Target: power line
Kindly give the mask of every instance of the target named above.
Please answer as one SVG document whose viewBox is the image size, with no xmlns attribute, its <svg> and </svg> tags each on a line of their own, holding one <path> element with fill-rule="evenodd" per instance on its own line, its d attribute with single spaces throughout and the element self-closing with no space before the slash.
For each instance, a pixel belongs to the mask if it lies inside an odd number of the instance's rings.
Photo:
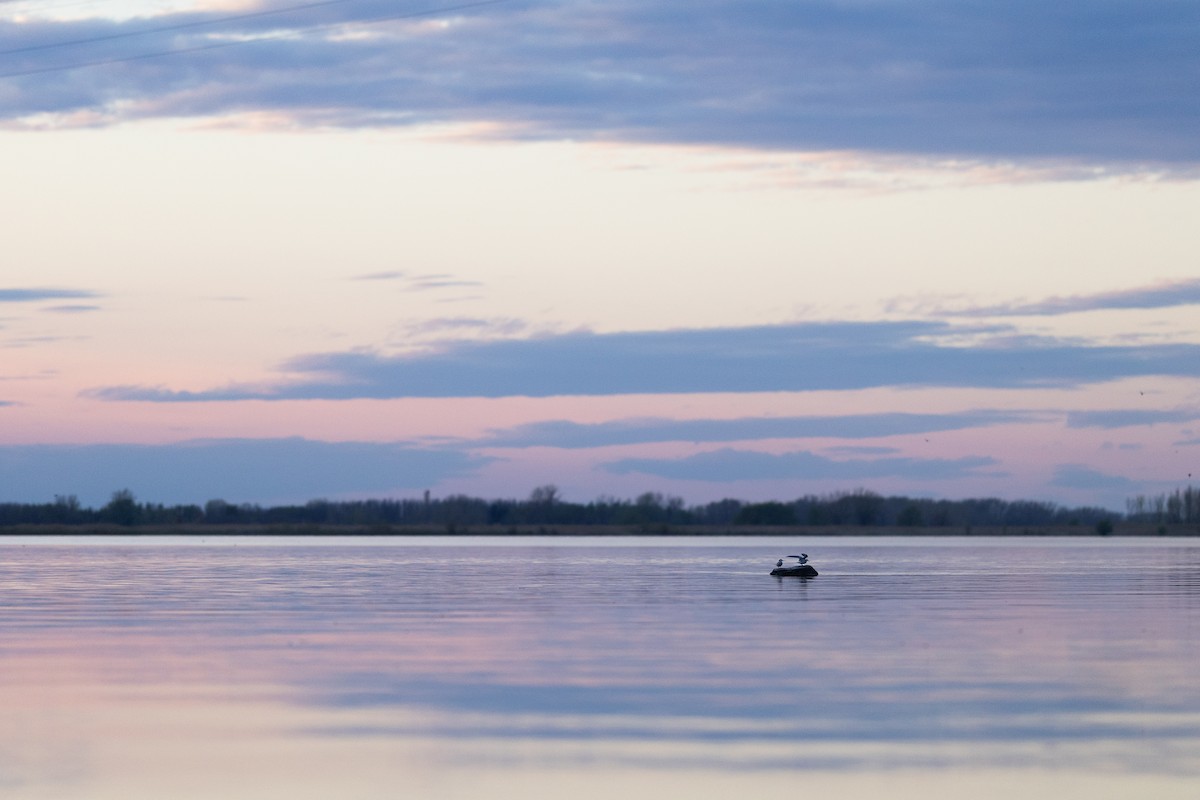
<svg viewBox="0 0 1200 800">
<path fill-rule="evenodd" d="M 209 26 L 323 7 L 343 4 L 354 0 L 323 0 L 317 2 L 209 19 L 103 35 L 28 46 L 0 51 L 0 56 L 10 55 L 114 40 L 158 33 L 171 32 L 205 26 Z"/>
<path fill-rule="evenodd" d="M 71 64 L 25 70 L 0 74 L 0 79 L 16 78 L 65 71 L 194 53 L 262 42 L 282 38 L 297 30 L 308 31 L 372 24 L 389 21 L 441 15 L 447 13 L 508 2 L 511 0 L 476 0 L 476 1 L 420 11 L 402 13 L 364 19 L 298 26 L 290 31 L 265 35 L 252 39 L 226 41 L 162 51 L 157 51 Z M 314 5 L 325 5 L 348 0 L 329 0 Z M 192 27 L 202 23 L 190 23 L 180 27 Z"/>
</svg>

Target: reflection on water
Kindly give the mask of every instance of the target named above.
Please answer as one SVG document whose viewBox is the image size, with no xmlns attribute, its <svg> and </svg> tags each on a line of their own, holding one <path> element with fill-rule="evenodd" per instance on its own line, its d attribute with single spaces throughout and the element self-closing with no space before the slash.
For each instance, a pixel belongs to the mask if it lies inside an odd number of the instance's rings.
<svg viewBox="0 0 1200 800">
<path fill-rule="evenodd" d="M 0 792 L 4 797 L 475 797 L 507 789 L 524 797 L 650 795 L 721 797 L 745 790 L 871 792 L 897 797 L 996 797 L 1016 791 L 1038 797 L 1193 797 L 1200 770 L 1200 542 L 1103 540 L 805 540 L 821 576 L 813 580 L 771 578 L 765 572 L 789 546 L 762 540 L 640 542 L 450 541 L 260 541 L 241 539 L 206 543 L 58 543 L 10 541 L 0 546 Z"/>
</svg>

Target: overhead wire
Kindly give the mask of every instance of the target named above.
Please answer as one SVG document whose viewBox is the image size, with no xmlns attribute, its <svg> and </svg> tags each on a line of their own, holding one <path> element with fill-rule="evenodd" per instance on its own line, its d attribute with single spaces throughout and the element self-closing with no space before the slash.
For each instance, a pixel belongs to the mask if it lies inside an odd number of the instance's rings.
<svg viewBox="0 0 1200 800">
<path fill-rule="evenodd" d="M 323 30 L 439 15 L 479 7 L 501 4 L 512 0 L 475 0 L 469 2 L 416 11 L 359 19 L 294 26 L 283 32 L 269 33 L 252 38 L 215 42 L 205 44 L 81 62 L 0 73 L 0 79 L 15 78 L 160 58 L 259 43 L 279 39 L 299 31 Z M 111 39 L 193 28 L 202 25 L 212 25 L 283 12 L 271 10 L 240 15 L 232 15 L 218 19 L 179 24 L 175 26 L 162 26 L 153 30 L 146 30 L 53 44 L 32 46 L 32 50 L 48 49 L 52 47 L 83 44 Z M 320 2 L 289 8 L 294 10 L 354 1 L 350 0 L 324 0 Z M 0 52 L 0 56 L 28 52 L 24 47 Z"/>
<path fill-rule="evenodd" d="M 102 35 L 13 48 L 0 51 L 1 56 L 103 42 L 151 34 L 172 32 L 206 26 L 211 26 L 240 21 L 348 3 L 357 0 L 321 0 L 317 2 L 207 19 Z"/>
</svg>

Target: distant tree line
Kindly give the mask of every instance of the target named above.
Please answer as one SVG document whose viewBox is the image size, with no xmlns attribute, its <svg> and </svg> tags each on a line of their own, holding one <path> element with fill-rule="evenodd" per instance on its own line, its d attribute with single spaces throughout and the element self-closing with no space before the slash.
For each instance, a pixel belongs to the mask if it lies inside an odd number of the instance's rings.
<svg viewBox="0 0 1200 800">
<path fill-rule="evenodd" d="M 26 525 L 265 526 L 349 526 L 368 527 L 423 526 L 443 528 L 499 526 L 601 525 L 642 527 L 648 529 L 685 526 L 869 526 L 911 528 L 922 527 L 1018 527 L 1109 524 L 1122 516 L 1104 508 L 1059 506 L 1054 503 L 995 499 L 939 500 L 882 495 L 865 490 L 804 496 L 792 501 L 746 502 L 731 498 L 688 507 L 681 498 L 649 491 L 631 500 L 605 496 L 586 503 L 566 502 L 553 484 L 536 487 L 527 498 L 486 500 L 462 495 L 433 498 L 427 491 L 422 498 L 342 501 L 313 500 L 301 505 L 264 506 L 213 499 L 202 505 L 167 505 L 138 502 L 130 490 L 117 491 L 102 508 L 84 508 L 74 495 L 59 496 L 45 504 L 0 503 L 0 526 Z M 1130 498 L 1128 519 L 1189 523 L 1200 518 L 1200 497 L 1191 487 L 1157 498 Z"/>
<path fill-rule="evenodd" d="M 882 495 L 864 490 L 819 496 L 807 495 L 789 503 L 773 502 L 741 505 L 732 521 L 738 524 L 793 524 L 817 526 L 946 527 L 1014 527 L 1092 525 L 1121 516 L 1107 509 L 1095 507 L 1064 507 L 1050 502 L 1001 500 L 997 498 L 942 500 Z"/>
<path fill-rule="evenodd" d="M 1189 523 L 1200 522 L 1200 490 L 1189 485 L 1187 488 L 1177 489 L 1172 492 L 1149 496 L 1140 494 L 1126 500 L 1126 518 L 1131 521 L 1162 523 Z"/>
</svg>

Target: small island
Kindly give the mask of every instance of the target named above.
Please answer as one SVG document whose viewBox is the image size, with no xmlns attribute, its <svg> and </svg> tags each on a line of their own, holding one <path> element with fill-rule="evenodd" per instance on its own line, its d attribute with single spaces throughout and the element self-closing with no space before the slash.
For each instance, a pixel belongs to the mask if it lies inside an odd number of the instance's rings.
<svg viewBox="0 0 1200 800">
<path fill-rule="evenodd" d="M 817 577 L 818 573 L 816 569 L 808 563 L 808 554 L 788 555 L 786 559 L 796 559 L 796 562 L 785 562 L 782 558 L 777 561 L 775 567 L 769 574 L 774 577 L 794 577 L 806 579 Z"/>
</svg>

